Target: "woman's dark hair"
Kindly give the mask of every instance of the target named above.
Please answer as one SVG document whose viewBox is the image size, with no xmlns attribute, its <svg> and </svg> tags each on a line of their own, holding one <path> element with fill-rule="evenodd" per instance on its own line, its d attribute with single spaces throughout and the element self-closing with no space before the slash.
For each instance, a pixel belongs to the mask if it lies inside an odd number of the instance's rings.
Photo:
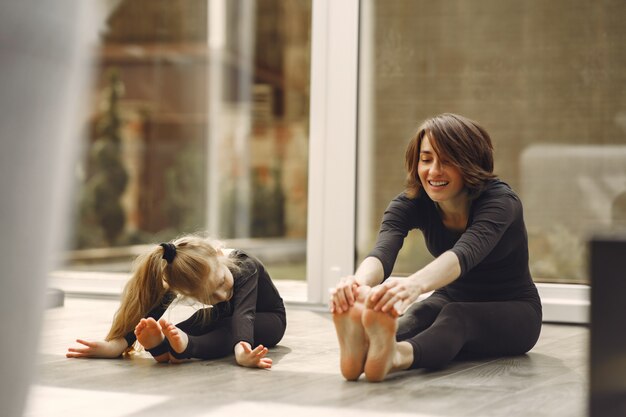
<svg viewBox="0 0 626 417">
<path fill-rule="evenodd" d="M 420 148 L 423 137 L 427 134 L 433 149 L 440 158 L 444 158 L 461 171 L 470 198 L 476 198 L 484 187 L 487 181 L 496 177 L 493 173 L 493 146 L 489 135 L 484 128 L 477 123 L 465 117 L 449 113 L 445 113 L 425 120 L 421 125 L 408 144 L 405 156 L 405 167 L 407 172 L 406 195 L 410 198 L 418 197 L 422 188 L 418 174 L 418 167 Z"/>
</svg>

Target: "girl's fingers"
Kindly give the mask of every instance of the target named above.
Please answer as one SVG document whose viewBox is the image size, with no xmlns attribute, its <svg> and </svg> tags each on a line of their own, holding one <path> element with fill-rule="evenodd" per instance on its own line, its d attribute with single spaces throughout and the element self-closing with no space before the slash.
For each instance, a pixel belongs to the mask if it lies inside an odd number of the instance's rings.
<svg viewBox="0 0 626 417">
<path fill-rule="evenodd" d="M 76 342 L 84 345 L 90 347 L 95 347 L 96 343 L 95 342 L 91 342 L 81 339 L 77 339 Z"/>
<path fill-rule="evenodd" d="M 93 350 L 90 348 L 68 348 L 68 351 L 76 353 L 85 354 L 87 354 L 91 352 Z"/>
<path fill-rule="evenodd" d="M 267 369 L 271 368 L 272 364 L 272 360 L 268 358 L 264 358 L 259 361 L 258 366 L 259 367 L 263 369 Z"/>
<path fill-rule="evenodd" d="M 240 343 L 240 344 L 243 348 L 245 353 L 251 353 L 252 351 L 250 347 L 247 343 L 241 342 Z"/>
<path fill-rule="evenodd" d="M 257 355 L 262 352 L 264 348 L 263 345 L 258 345 L 255 349 L 250 352 L 254 355 Z"/>
</svg>

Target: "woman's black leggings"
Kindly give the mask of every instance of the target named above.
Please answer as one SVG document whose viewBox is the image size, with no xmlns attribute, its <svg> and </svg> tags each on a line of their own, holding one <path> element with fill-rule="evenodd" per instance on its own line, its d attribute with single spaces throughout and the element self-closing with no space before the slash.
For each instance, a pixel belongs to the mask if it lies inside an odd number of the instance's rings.
<svg viewBox="0 0 626 417">
<path fill-rule="evenodd" d="M 410 343 L 413 348 L 414 359 L 411 368 L 422 368 L 437 369 L 446 365 L 458 356 L 479 357 L 518 355 L 528 352 L 537 342 L 541 328 L 541 311 L 535 300 L 525 300 L 486 302 L 457 302 L 452 300 L 444 293 L 436 292 L 424 300 L 412 305 L 398 321 L 396 340 Z"/>
<path fill-rule="evenodd" d="M 203 320 L 203 311 L 198 311 L 186 320 L 176 326 L 187 334 L 189 342 L 185 351 L 179 354 L 173 353 L 174 357 L 181 358 L 213 359 L 227 356 L 233 353 L 233 349 L 238 340 L 234 340 L 231 329 L 232 316 L 208 320 Z M 254 323 L 254 342 L 257 346 L 261 344 L 266 347 L 275 346 L 283 337 L 286 327 L 286 318 L 284 313 L 272 312 L 256 312 Z"/>
</svg>

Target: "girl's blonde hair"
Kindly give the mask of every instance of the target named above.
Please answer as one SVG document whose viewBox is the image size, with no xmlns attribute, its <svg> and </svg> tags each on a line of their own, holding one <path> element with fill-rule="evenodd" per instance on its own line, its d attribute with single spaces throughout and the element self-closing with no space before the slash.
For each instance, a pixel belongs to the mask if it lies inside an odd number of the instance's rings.
<svg viewBox="0 0 626 417">
<path fill-rule="evenodd" d="M 110 331 L 106 337 L 107 341 L 122 337 L 132 331 L 139 321 L 158 305 L 169 290 L 181 295 L 192 298 L 205 304 L 213 304 L 212 296 L 218 284 L 214 279 L 214 272 L 225 266 L 234 272 L 239 268 L 233 259 L 222 255 L 221 250 L 223 246 L 221 242 L 194 235 L 188 235 L 176 239 L 171 242 L 176 248 L 176 255 L 170 264 L 163 257 L 164 247 L 157 246 L 149 252 L 139 256 L 135 261 L 132 276 L 126 285 L 122 294 L 121 305 L 115 315 Z"/>
</svg>

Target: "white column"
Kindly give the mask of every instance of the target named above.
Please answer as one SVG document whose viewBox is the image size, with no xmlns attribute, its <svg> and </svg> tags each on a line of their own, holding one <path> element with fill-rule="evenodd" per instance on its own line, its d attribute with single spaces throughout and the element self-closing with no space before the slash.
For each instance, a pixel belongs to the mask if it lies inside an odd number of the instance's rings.
<svg viewBox="0 0 626 417">
<path fill-rule="evenodd" d="M 221 190 L 221 181 L 220 146 L 223 139 L 223 88 L 224 84 L 223 67 L 224 50 L 226 45 L 226 27 L 227 23 L 226 8 L 226 0 L 209 0 L 208 5 L 208 66 L 208 84 L 207 128 L 208 134 L 207 143 L 207 229 L 210 235 L 216 237 L 220 236 Z"/>
<path fill-rule="evenodd" d="M 354 267 L 355 237 L 356 149 L 357 121 L 357 92 L 359 0 L 314 0 L 313 4 L 311 76 L 309 175 L 307 261 L 308 301 L 314 303 L 328 303 L 328 288 L 334 285 L 340 276 L 353 273 Z"/>
</svg>

